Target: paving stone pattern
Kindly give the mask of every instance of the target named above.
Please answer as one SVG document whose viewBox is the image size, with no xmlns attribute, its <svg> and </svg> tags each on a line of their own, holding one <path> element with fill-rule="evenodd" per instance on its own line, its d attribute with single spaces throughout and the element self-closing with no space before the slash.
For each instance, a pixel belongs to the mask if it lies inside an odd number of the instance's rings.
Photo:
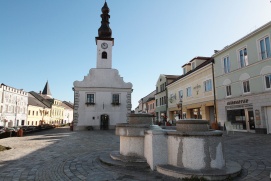
<svg viewBox="0 0 271 181">
<path fill-rule="evenodd" d="M 34 180 L 48 181 L 83 180 L 96 181 L 115 180 L 126 181 L 143 180 L 174 181 L 178 179 L 165 176 L 160 174 L 155 171 L 139 169 L 128 169 L 121 167 L 108 166 L 99 161 L 99 156 L 103 154 L 109 154 L 109 152 L 119 150 L 119 137 L 114 134 L 114 131 L 90 131 L 70 132 L 68 128 L 59 128 L 27 135 L 23 137 L 13 137 L 4 139 L 0 139 L 0 145 L 8 146 L 12 148 L 11 150 L 0 152 L 0 181 L 14 181 L 18 180 L 23 181 Z M 270 181 L 271 163 L 271 135 L 263 135 L 248 133 L 231 133 L 228 135 L 224 134 L 225 153 L 225 157 L 230 160 L 236 161 L 242 165 L 243 170 L 240 176 L 233 180 L 246 180 L 250 181 L 257 180 Z"/>
</svg>

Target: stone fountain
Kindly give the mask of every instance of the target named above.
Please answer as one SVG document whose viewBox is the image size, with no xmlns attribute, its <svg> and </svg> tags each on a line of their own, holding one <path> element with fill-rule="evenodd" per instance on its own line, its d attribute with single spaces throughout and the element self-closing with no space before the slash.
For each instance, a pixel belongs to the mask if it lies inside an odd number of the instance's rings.
<svg viewBox="0 0 271 181">
<path fill-rule="evenodd" d="M 204 120 L 192 119 L 181 120 L 177 121 L 176 130 L 161 129 L 159 126 L 152 124 L 153 115 L 145 114 L 129 114 L 129 123 L 119 124 L 116 127 L 116 135 L 120 135 L 120 151 L 115 151 L 110 153 L 110 159 L 105 158 L 105 156 L 99 158 L 101 161 L 108 164 L 128 167 L 131 166 L 139 168 L 155 170 L 163 174 L 178 178 L 192 177 L 191 176 L 203 177 L 209 180 L 223 180 L 237 176 L 241 171 L 241 166 L 235 162 L 226 160 L 224 154 L 224 148 L 222 132 L 217 130 L 209 130 L 208 121 Z"/>
<path fill-rule="evenodd" d="M 177 121 L 177 130 L 174 132 L 167 132 L 168 156 L 167 164 L 162 164 L 156 166 L 157 171 L 163 174 L 179 178 L 194 176 L 203 177 L 209 180 L 224 180 L 228 178 L 237 176 L 241 172 L 241 167 L 238 163 L 231 161 L 226 161 L 224 155 L 224 147 L 222 133 L 221 131 L 213 130 L 209 130 L 208 121 L 202 120 L 192 119 L 187 120 L 183 120 Z"/>
<path fill-rule="evenodd" d="M 157 130 L 162 129 L 158 126 L 153 124 L 153 117 L 155 116 L 148 114 L 129 114 L 128 117 L 129 123 L 121 123 L 116 125 L 116 130 L 115 134 L 120 136 L 120 151 L 118 152 L 111 152 L 110 157 L 115 160 L 119 160 L 125 162 L 146 162 L 146 160 L 144 156 L 144 145 L 145 131 L 148 130 Z"/>
</svg>

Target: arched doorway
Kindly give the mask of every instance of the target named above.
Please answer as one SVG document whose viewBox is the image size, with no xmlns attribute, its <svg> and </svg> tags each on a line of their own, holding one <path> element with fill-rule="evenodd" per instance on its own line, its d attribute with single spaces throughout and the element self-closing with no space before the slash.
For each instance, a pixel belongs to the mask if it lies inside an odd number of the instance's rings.
<svg viewBox="0 0 271 181">
<path fill-rule="evenodd" d="M 105 114 L 104 114 L 100 116 L 101 120 L 100 118 L 100 130 L 108 130 L 109 128 L 109 115 Z"/>
</svg>

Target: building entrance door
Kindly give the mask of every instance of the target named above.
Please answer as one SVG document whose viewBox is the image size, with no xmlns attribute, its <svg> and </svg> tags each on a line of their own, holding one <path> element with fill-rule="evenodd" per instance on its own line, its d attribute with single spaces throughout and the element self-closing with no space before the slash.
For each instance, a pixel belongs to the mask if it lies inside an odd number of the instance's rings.
<svg viewBox="0 0 271 181">
<path fill-rule="evenodd" d="M 109 126 L 109 116 L 107 114 L 103 114 L 102 116 L 101 114 L 100 126 L 100 130 L 108 130 Z"/>
<path fill-rule="evenodd" d="M 268 134 L 271 134 L 271 107 L 267 107 L 267 118 L 268 130 Z"/>
</svg>

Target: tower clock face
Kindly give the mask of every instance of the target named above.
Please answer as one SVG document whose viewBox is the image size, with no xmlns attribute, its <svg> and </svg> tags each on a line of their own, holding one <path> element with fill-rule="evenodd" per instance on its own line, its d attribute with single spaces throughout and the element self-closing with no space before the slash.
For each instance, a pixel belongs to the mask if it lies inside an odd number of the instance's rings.
<svg viewBox="0 0 271 181">
<path fill-rule="evenodd" d="M 106 49 L 108 48 L 108 44 L 104 42 L 101 44 L 101 48 Z"/>
</svg>

